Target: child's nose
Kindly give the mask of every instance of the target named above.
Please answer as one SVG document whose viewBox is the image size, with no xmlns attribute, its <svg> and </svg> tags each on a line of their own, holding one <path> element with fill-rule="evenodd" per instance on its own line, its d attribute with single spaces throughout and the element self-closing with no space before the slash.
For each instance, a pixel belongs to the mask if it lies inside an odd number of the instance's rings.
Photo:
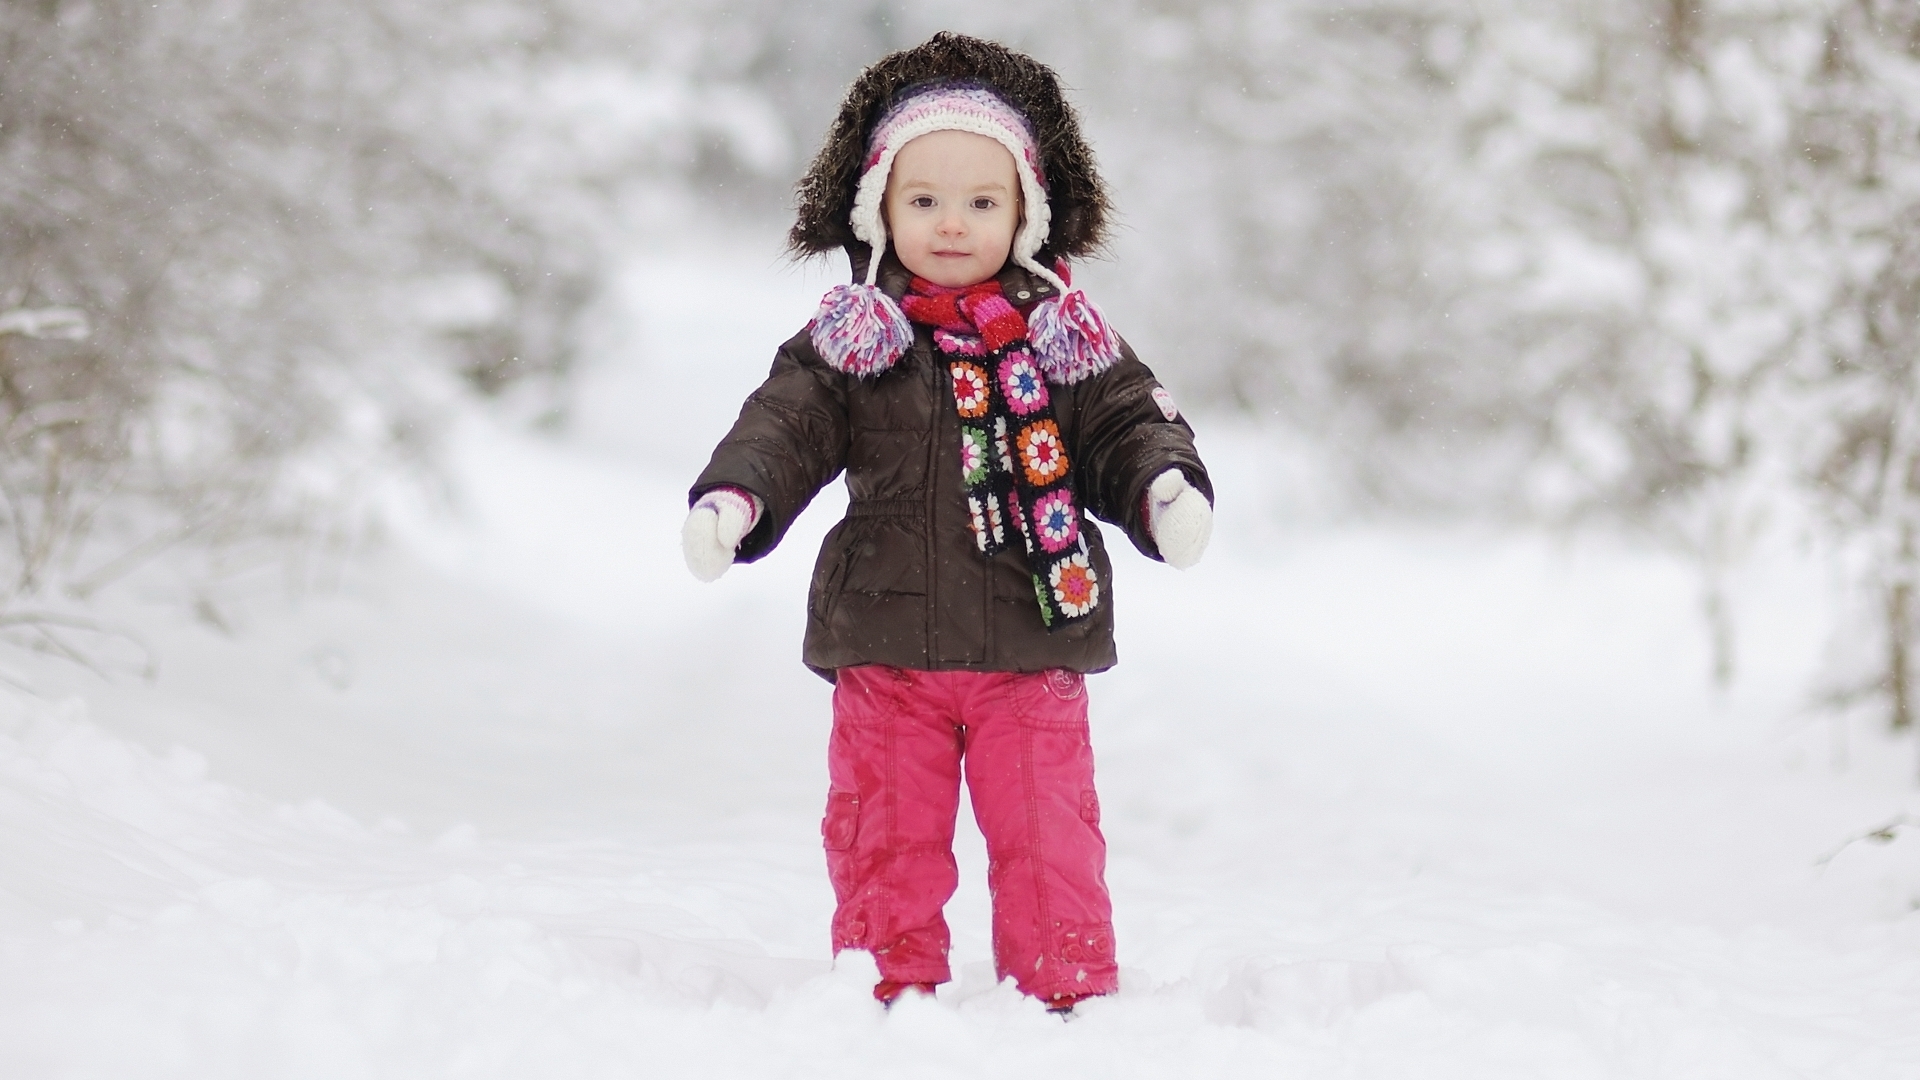
<svg viewBox="0 0 1920 1080">
<path fill-rule="evenodd" d="M 942 214 L 938 227 L 941 234 L 955 236 L 964 234 L 966 227 L 963 217 L 955 211 Z"/>
</svg>

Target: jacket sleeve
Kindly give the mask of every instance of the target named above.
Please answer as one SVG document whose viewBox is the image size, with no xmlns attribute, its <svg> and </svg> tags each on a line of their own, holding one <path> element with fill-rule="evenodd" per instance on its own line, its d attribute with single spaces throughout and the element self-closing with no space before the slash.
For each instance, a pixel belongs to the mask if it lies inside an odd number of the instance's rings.
<svg viewBox="0 0 1920 1080">
<path fill-rule="evenodd" d="M 847 377 L 827 366 L 816 354 L 804 330 L 779 349 L 767 380 L 748 397 L 736 422 L 716 448 L 710 461 L 689 492 L 689 506 L 710 488 L 734 485 L 760 498 L 764 513 L 737 550 L 736 562 L 752 562 L 771 551 L 816 493 L 844 469 L 849 443 L 845 381 Z"/>
<path fill-rule="evenodd" d="M 1194 445 L 1192 428 L 1177 414 L 1168 416 L 1154 394 L 1161 384 L 1123 340 L 1121 359 L 1115 366 L 1072 387 L 1075 421 L 1067 450 L 1076 463 L 1076 490 L 1084 508 L 1125 530 L 1135 547 L 1150 558 L 1161 558 L 1150 534 L 1143 504 L 1145 492 L 1152 479 L 1169 468 L 1179 468 L 1211 503 L 1214 497 L 1210 479 Z M 1171 396 L 1161 395 L 1172 411 Z"/>
</svg>

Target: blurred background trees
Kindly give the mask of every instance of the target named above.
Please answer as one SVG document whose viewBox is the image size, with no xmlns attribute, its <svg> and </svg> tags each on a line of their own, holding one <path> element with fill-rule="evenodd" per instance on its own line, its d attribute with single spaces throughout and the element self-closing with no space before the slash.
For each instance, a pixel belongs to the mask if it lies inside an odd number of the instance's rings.
<svg viewBox="0 0 1920 1080">
<path fill-rule="evenodd" d="M 1842 564 L 1855 613 L 1837 640 L 1826 699 L 1912 725 L 1920 458 L 1914 365 L 1920 308 L 1920 8 L 1906 0 L 1116 0 L 1038 5 L 979 0 L 961 18 L 921 5 L 852 0 L 797 6 L 766 0 L 347 0 L 343 3 L 25 0 L 0 8 L 0 491 L 5 497 L 10 619 L 58 611 L 153 551 L 185 544 L 210 566 L 252 545 L 350 527 L 356 482 L 418 455 L 449 408 L 478 396 L 533 422 L 563 423 L 576 320 L 619 252 L 724 219 L 764 225 L 775 248 L 790 186 L 860 65 L 945 26 L 1000 38 L 1052 62 L 1073 85 L 1123 212 L 1113 264 L 1089 267 L 1107 304 L 1186 395 L 1308 439 L 1355 506 L 1638 531 L 1698 561 L 1723 679 L 1736 661 L 1724 590 L 1729 571 L 1767 529 L 1804 533 Z"/>
<path fill-rule="evenodd" d="M 333 5 L 39 0 L 0 6 L 0 306 L 19 328 L 0 338 L 0 483 L 9 538 L 2 573 L 10 618 L 44 645 L 58 642 L 51 615 L 164 550 L 202 554 L 204 572 L 263 556 L 262 542 L 301 540 L 343 525 L 354 482 L 389 456 L 409 453 L 432 423 L 435 364 L 489 393 L 518 378 L 558 375 L 567 363 L 566 322 L 586 291 L 591 256 L 522 208 L 441 114 L 465 40 L 490 20 L 450 20 L 451 5 Z M 54 311 L 72 313 L 56 334 L 32 324 Z"/>
<path fill-rule="evenodd" d="M 23 0 L 0 5 L 0 528 L 0 625 L 64 652 L 77 601 L 163 551 L 200 583 L 353 531 L 369 478 L 419 459 L 450 404 L 464 395 L 510 401 L 530 417 L 552 419 L 563 406 L 577 318 L 609 256 L 607 221 L 618 199 L 703 182 L 737 159 L 765 170 L 787 134 L 758 96 L 700 85 L 706 25 L 687 25 L 670 11 L 642 11 L 624 28 L 583 10 L 502 0 L 353 0 L 320 6 L 287 0 Z"/>
<path fill-rule="evenodd" d="M 1206 373 L 1221 397 L 1279 413 L 1334 451 L 1350 490 L 1382 503 L 1644 531 L 1699 562 L 1721 679 L 1735 661 L 1723 582 L 1764 528 L 1804 529 L 1844 564 L 1856 611 L 1835 643 L 1829 703 L 1881 707 L 1897 728 L 1912 724 L 1915 447 L 1915 212 L 1920 209 L 1920 7 L 1886 0 L 1552 0 L 1358 0 L 1346 3 L 1248 4 L 1157 16 L 1170 28 L 1130 60 L 1165 72 L 1140 84 L 1175 86 L 1196 147 L 1223 155 L 1200 203 L 1218 215 L 1188 258 L 1211 268 L 1230 303 L 1203 310 L 1220 362 Z"/>
</svg>

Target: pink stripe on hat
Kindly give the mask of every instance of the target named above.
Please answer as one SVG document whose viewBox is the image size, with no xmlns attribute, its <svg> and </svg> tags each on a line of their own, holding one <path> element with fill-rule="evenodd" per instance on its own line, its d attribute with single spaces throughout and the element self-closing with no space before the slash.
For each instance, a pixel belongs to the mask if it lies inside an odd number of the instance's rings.
<svg viewBox="0 0 1920 1080">
<path fill-rule="evenodd" d="M 968 118 L 974 125 L 995 127 L 997 135 L 1004 135 L 1018 146 L 1013 151 L 1017 159 L 1023 159 L 1044 183 L 1044 171 L 1030 125 L 1025 116 L 987 89 L 969 84 L 939 88 L 930 88 L 902 99 L 883 116 L 869 136 L 869 162 L 877 162 L 886 148 L 896 150 L 910 140 L 897 137 L 911 127 L 919 134 L 943 128 L 924 128 L 927 121 L 953 116 Z"/>
</svg>

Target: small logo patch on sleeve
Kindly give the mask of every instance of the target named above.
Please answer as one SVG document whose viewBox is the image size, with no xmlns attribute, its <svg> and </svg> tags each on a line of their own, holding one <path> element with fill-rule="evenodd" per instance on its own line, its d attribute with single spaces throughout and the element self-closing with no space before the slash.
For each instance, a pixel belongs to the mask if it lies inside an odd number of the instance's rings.
<svg viewBox="0 0 1920 1080">
<path fill-rule="evenodd" d="M 1157 386 L 1151 391 L 1151 397 L 1167 420 L 1174 420 L 1179 418 L 1179 411 L 1174 399 L 1170 392 L 1163 387 Z"/>
</svg>

